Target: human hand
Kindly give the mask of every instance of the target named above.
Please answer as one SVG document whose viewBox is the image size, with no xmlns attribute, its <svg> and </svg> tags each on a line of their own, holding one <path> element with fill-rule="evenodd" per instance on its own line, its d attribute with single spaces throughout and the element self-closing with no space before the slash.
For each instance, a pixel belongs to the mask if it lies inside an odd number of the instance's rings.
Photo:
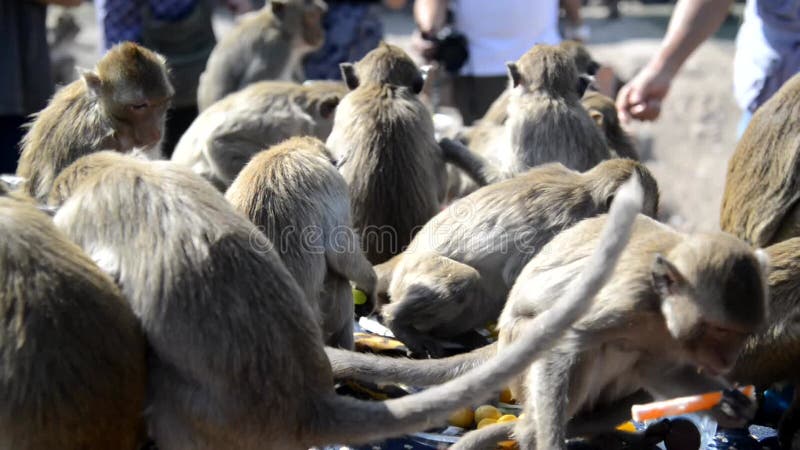
<svg viewBox="0 0 800 450">
<path fill-rule="evenodd" d="M 418 28 L 412 35 L 412 39 L 411 44 L 413 49 L 427 62 L 433 61 L 437 48 L 437 41 L 424 36 Z"/>
<path fill-rule="evenodd" d="M 621 88 L 617 96 L 616 105 L 620 118 L 624 123 L 628 123 L 633 119 L 644 121 L 652 121 L 659 117 L 661 110 L 661 104 L 668 92 L 674 75 L 667 70 L 654 68 L 648 65 L 643 69 L 630 81 Z"/>
<path fill-rule="evenodd" d="M 255 8 L 251 0 L 225 0 L 225 4 L 233 13 L 237 15 L 242 14 L 253 11 Z"/>
</svg>

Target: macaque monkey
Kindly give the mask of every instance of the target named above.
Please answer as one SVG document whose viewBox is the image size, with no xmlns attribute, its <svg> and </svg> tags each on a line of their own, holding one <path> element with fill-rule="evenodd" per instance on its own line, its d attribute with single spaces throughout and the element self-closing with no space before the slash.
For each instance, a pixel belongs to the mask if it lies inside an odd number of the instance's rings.
<svg viewBox="0 0 800 450">
<path fill-rule="evenodd" d="M 630 137 L 622 128 L 617 112 L 616 106 L 614 100 L 597 92 L 589 91 L 582 96 L 581 103 L 595 123 L 604 135 L 608 146 L 612 156 L 620 158 L 627 158 L 635 160 L 639 160 L 639 155 Z"/>
<path fill-rule="evenodd" d="M 583 44 L 577 41 L 569 40 L 564 40 L 558 46 L 571 58 L 575 65 L 579 75 L 584 75 L 579 78 L 578 93 L 580 96 L 585 91 L 591 79 L 600 67 L 599 63 L 595 61 L 589 52 Z M 472 127 L 477 131 L 487 125 L 503 125 L 508 117 L 508 106 L 511 89 L 506 89 L 492 104 L 476 127 Z M 470 141 L 471 146 L 474 144 Z"/>
<path fill-rule="evenodd" d="M 602 410 L 642 390 L 660 399 L 730 388 L 720 376 L 730 370 L 747 339 L 763 325 L 766 313 L 768 258 L 762 250 L 753 251 L 746 243 L 725 233 L 685 235 L 642 215 L 638 217 L 629 243 L 608 283 L 602 288 L 589 312 L 573 324 L 565 337 L 510 384 L 513 396 L 524 405 L 527 417 L 501 429 L 481 429 L 464 441 L 472 444 L 487 439 L 496 439 L 501 431 L 512 432 L 523 449 L 564 449 L 567 421 L 576 416 Z M 525 267 L 515 282 L 500 318 L 498 344 L 441 360 L 405 360 L 327 349 L 336 376 L 369 380 L 398 381 L 420 386 L 441 382 L 489 361 L 517 339 L 518 331 L 547 311 L 559 306 L 566 286 L 578 276 L 591 251 L 602 239 L 598 232 L 609 220 L 604 216 L 584 220 L 554 237 Z M 755 410 L 750 402 L 734 393 L 725 393 L 725 406 L 712 412 L 722 426 L 738 426 Z M 611 431 L 625 416 L 601 414 Z"/>
<path fill-rule="evenodd" d="M 115 284 L 81 250 L 54 227 L 50 218 L 37 209 L 32 199 L 6 195 L 0 184 L 0 274 L 0 448 L 11 450 L 106 450 L 111 449 L 138 450 L 145 437 L 144 411 L 146 390 L 145 342 L 135 317 Z"/>
<path fill-rule="evenodd" d="M 271 0 L 260 10 L 246 17 L 220 40 L 210 54 L 205 70 L 200 77 L 198 89 L 198 107 L 201 112 L 230 93 L 237 91 L 254 82 L 267 80 L 302 81 L 302 61 L 304 56 L 320 47 L 325 39 L 321 19 L 327 7 L 323 0 Z"/>
<path fill-rule="evenodd" d="M 751 384 L 764 388 L 776 382 L 790 382 L 795 384 L 795 398 L 779 429 L 779 434 L 783 448 L 792 448 L 792 441 L 800 427 L 800 391 L 796 388 L 800 380 L 800 368 L 797 363 L 800 359 L 800 290 L 797 285 L 800 281 L 800 238 L 792 238 L 772 245 L 765 249 L 770 259 L 771 271 L 769 275 L 769 310 L 767 328 L 748 339 L 729 378 L 734 381 Z"/>
<path fill-rule="evenodd" d="M 553 236 L 583 219 L 607 212 L 619 187 L 633 175 L 637 175 L 644 188 L 644 213 L 656 217 L 659 194 L 656 181 L 644 166 L 631 160 L 614 159 L 605 161 L 582 174 L 556 163 L 537 167 L 515 177 L 480 189 L 452 204 L 425 224 L 412 241 L 407 250 L 375 268 L 379 278 L 379 293 L 387 292 L 391 302 L 382 308 L 384 323 L 414 353 L 440 357 L 445 355 L 442 342 L 496 320 L 502 310 L 511 287 L 522 268 Z"/>
<path fill-rule="evenodd" d="M 327 145 L 339 163 L 339 169 L 349 186 L 354 226 L 361 236 L 363 248 L 369 260 L 374 264 L 383 262 L 403 250 L 413 237 L 414 232 L 438 212 L 446 194 L 446 173 L 443 153 L 435 139 L 432 116 L 417 96 L 423 86 L 424 80 L 420 71 L 408 55 L 398 47 L 382 43 L 356 64 L 342 64 L 343 79 L 351 90 L 339 104 Z"/>
<path fill-rule="evenodd" d="M 800 150 L 796 138 L 800 130 L 800 75 L 795 75 L 782 86 L 780 90 L 756 111 L 729 161 L 720 219 L 721 228 L 757 246 L 766 246 L 800 235 Z"/>
<path fill-rule="evenodd" d="M 58 173 L 81 156 L 104 149 L 128 152 L 137 149 L 148 151 L 158 146 L 163 136 L 166 110 L 175 91 L 169 82 L 164 57 L 134 43 L 124 42 L 109 49 L 94 69 L 82 71 L 81 78 L 60 89 L 45 108 L 36 115 L 23 141 L 17 174 L 26 179 L 25 190 L 39 201 L 44 202 Z"/>
<path fill-rule="evenodd" d="M 225 449 L 229 450 L 300 449 L 336 443 L 366 443 L 427 428 L 443 421 L 452 410 L 486 399 L 560 339 L 563 331 L 592 306 L 591 300 L 614 269 L 617 257 L 622 252 L 641 202 L 641 187 L 632 181 L 616 195 L 609 224 L 585 271 L 575 268 L 577 276 L 557 305 L 538 316 L 514 343 L 481 367 L 453 381 L 410 396 L 380 402 L 359 400 L 336 395 L 317 320 L 301 289 L 264 236 L 252 223 L 232 208 L 218 191 L 191 171 L 166 161 L 139 161 L 126 157 L 127 161 L 85 176 L 56 214 L 54 222 L 114 276 L 138 317 L 150 344 L 149 413 L 151 434 L 160 450 Z"/>
<path fill-rule="evenodd" d="M 344 83 L 325 81 L 306 82 L 302 85 L 288 82 L 263 81 L 255 83 L 222 99 L 203 111 L 180 139 L 172 156 L 173 161 L 189 167 L 224 191 L 254 154 L 293 136 L 311 135 L 324 140 L 330 135 L 336 106 L 347 91 Z"/>
<path fill-rule="evenodd" d="M 518 173 L 530 167 L 547 162 L 560 162 L 569 168 L 581 171 L 587 170 L 610 156 L 605 140 L 587 113 L 580 104 L 581 94 L 577 92 L 579 77 L 574 64 L 565 51 L 556 46 L 536 45 L 516 62 L 507 64 L 512 88 L 508 107 L 509 116 L 506 123 L 507 145 L 499 146 L 496 156 L 502 169 L 512 173 Z"/>
<path fill-rule="evenodd" d="M 303 291 L 321 327 L 326 344 L 351 349 L 354 345 L 353 328 L 354 302 L 349 279 L 368 295 L 373 296 L 376 282 L 373 268 L 361 251 L 360 238 L 352 228 L 347 184 L 337 170 L 331 155 L 322 142 L 312 137 L 295 137 L 259 153 L 245 166 L 226 193 L 227 200 L 257 226 L 274 245 L 282 260 Z"/>
<path fill-rule="evenodd" d="M 559 162 L 571 169 L 585 171 L 611 155 L 604 137 L 587 112 L 580 104 L 580 99 L 588 85 L 584 80 L 585 75 L 579 75 L 572 53 L 559 46 L 536 45 L 515 62 L 508 62 L 510 85 L 506 101 L 502 96 L 497 102 L 506 102 L 507 117 L 497 117 L 486 122 L 481 122 L 465 135 L 471 151 L 494 167 L 505 177 L 513 176 L 531 167 L 550 162 Z M 477 185 L 472 180 L 462 179 L 458 192 L 450 192 L 451 196 L 462 196 L 476 189 Z M 503 126 L 491 121 L 503 119 Z"/>
</svg>

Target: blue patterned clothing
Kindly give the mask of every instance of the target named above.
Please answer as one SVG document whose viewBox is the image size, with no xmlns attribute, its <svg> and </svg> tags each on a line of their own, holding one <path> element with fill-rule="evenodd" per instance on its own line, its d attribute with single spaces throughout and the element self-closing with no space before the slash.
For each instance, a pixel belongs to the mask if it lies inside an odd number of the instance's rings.
<svg viewBox="0 0 800 450">
<path fill-rule="evenodd" d="M 187 17 L 194 8 L 198 0 L 95 0 L 96 13 L 103 32 L 103 45 L 106 50 L 118 42 L 126 41 L 141 42 L 142 32 L 142 9 L 148 6 L 154 18 L 168 22 L 177 22 Z"/>
<path fill-rule="evenodd" d="M 378 45 L 383 36 L 383 26 L 374 6 L 367 3 L 343 2 L 330 2 L 328 11 L 323 19 L 323 27 L 326 33 L 324 45 L 317 51 L 309 55 L 305 61 L 305 76 L 309 79 L 341 79 L 339 64 L 343 62 L 352 62 L 357 61 Z"/>
</svg>

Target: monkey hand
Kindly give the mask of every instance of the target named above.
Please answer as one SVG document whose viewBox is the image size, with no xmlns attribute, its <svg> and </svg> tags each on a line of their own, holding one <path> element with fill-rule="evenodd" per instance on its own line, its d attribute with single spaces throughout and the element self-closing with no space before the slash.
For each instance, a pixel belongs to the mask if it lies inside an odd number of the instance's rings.
<svg viewBox="0 0 800 450">
<path fill-rule="evenodd" d="M 671 84 L 673 74 L 665 70 L 654 69 L 647 66 L 630 81 L 622 87 L 617 96 L 616 104 L 619 116 L 624 123 L 628 123 L 633 119 L 644 121 L 652 121 L 659 117 L 661 110 L 661 102 L 666 96 Z"/>
<path fill-rule="evenodd" d="M 732 388 L 723 391 L 722 401 L 711 410 L 711 414 L 721 427 L 726 428 L 740 428 L 746 426 L 749 421 L 754 417 L 757 409 L 757 403 L 738 389 Z"/>
</svg>

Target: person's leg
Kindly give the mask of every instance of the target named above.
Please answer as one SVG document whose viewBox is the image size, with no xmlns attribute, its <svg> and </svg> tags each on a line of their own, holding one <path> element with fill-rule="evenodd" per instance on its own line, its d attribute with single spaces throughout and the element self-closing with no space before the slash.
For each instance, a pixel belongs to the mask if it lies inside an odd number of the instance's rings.
<svg viewBox="0 0 800 450">
<path fill-rule="evenodd" d="M 23 116 L 0 116 L 0 174 L 14 174 L 16 171 L 20 148 L 20 142 L 25 133 L 23 126 L 26 122 L 27 118 Z"/>
<path fill-rule="evenodd" d="M 176 108 L 168 110 L 164 138 L 162 144 L 162 154 L 165 159 L 170 159 L 174 149 L 181 137 L 192 123 L 198 114 L 197 106 L 189 106 L 185 107 Z"/>
<path fill-rule="evenodd" d="M 494 100 L 507 88 L 509 79 L 505 76 L 481 77 L 463 76 L 454 77 L 453 86 L 454 103 L 459 110 L 464 120 L 464 125 L 469 126 L 476 120 L 482 118 Z"/>
</svg>

